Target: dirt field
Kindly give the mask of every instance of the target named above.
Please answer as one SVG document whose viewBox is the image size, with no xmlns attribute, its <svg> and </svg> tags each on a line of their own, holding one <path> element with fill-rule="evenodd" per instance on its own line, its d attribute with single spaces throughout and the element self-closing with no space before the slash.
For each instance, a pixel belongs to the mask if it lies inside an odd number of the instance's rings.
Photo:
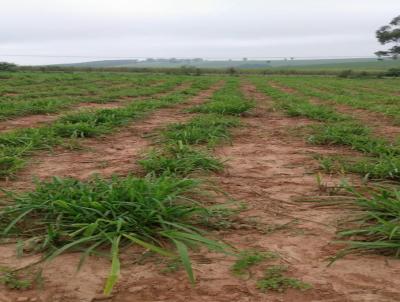
<svg viewBox="0 0 400 302">
<path fill-rule="evenodd" d="M 34 189 L 33 177 L 43 182 L 54 176 L 74 178 L 85 181 L 97 174 L 107 179 L 114 175 L 126 177 L 129 173 L 144 178 L 146 173 L 138 163 L 151 148 L 160 148 L 163 143 L 159 133 L 174 123 L 183 124 L 206 113 L 187 110 L 215 101 L 215 94 L 228 84 L 236 85 L 238 98 L 251 102 L 252 108 L 234 115 L 241 125 L 231 130 L 230 139 L 221 141 L 207 150 L 223 162 L 223 169 L 217 172 L 192 174 L 220 188 L 207 197 L 206 205 L 218 205 L 234 200 L 241 206 L 226 226 L 207 230 L 213 238 L 221 239 L 239 251 L 246 250 L 271 252 L 279 256 L 248 267 L 243 275 L 237 276 L 231 272 L 238 256 L 210 251 L 204 247 L 191 250 L 192 267 L 197 279 L 195 285 L 191 285 L 184 269 L 172 267 L 169 259 L 150 253 L 137 245 L 126 246 L 120 250 L 121 269 L 120 276 L 110 296 L 103 295 L 104 285 L 110 270 L 110 258 L 97 255 L 90 255 L 77 273 L 77 267 L 81 257 L 80 252 L 67 252 L 35 266 L 42 268 L 41 281 L 33 284 L 26 289 L 12 289 L 6 281 L 0 287 L 0 302 L 79 302 L 102 301 L 130 302 L 137 301 L 237 301 L 241 302 L 274 301 L 369 301 L 400 301 L 400 264 L 391 251 L 370 250 L 349 254 L 330 265 L 330 259 L 347 246 L 343 239 L 338 243 L 337 231 L 360 209 L 345 205 L 329 206 L 322 202 L 306 202 L 310 200 L 348 200 L 348 195 L 339 188 L 343 178 L 357 188 L 376 185 L 377 179 L 366 179 L 362 172 L 326 169 L 321 164 L 320 158 L 334 156 L 374 160 L 378 158 L 374 150 L 337 140 L 315 143 L 314 127 L 328 127 L 337 125 L 341 119 L 314 117 L 315 112 L 292 107 L 305 99 L 312 105 L 325 106 L 335 113 L 351 116 L 351 120 L 366 124 L 371 111 L 371 140 L 382 137 L 387 145 L 380 145 L 380 150 L 395 150 L 398 131 L 393 110 L 386 116 L 380 108 L 371 103 L 370 108 L 352 110 L 351 105 L 325 100 L 323 94 L 317 98 L 297 89 L 299 84 L 283 79 L 213 77 L 207 84 L 186 97 L 179 95 L 180 101 L 149 109 L 145 114 L 131 120 L 126 119 L 111 130 L 91 136 L 65 137 L 49 146 L 42 144 L 32 148 L 18 158 L 24 161 L 24 165 L 13 168 L 10 174 L 4 173 L 0 185 L 4 189 L 22 192 Z M 4 148 L 13 135 L 30 136 L 30 132 L 22 133 L 25 129 L 45 127 L 49 128 L 66 114 L 74 114 L 79 105 L 75 103 L 74 108 L 48 115 L 32 114 L 6 119 L 0 123 L 1 139 Z M 276 290 L 261 290 L 259 283 L 267 269 L 277 265 L 286 266 L 285 277 L 307 284 L 307 288 L 300 289 L 293 286 Z M 38 261 L 43 253 L 16 257 L 16 243 L 0 244 L 0 267 L 17 269 Z M 151 94 L 155 100 L 188 88 L 195 80 L 190 77 L 177 81 L 165 91 Z M 106 108 L 116 110 L 137 102 L 146 102 L 145 95 L 121 102 L 98 105 L 92 112 Z M 382 177 L 378 180 L 397 186 L 397 177 Z M 99 252 L 107 253 L 109 246 L 99 247 Z M 377 115 L 384 115 L 383 123 L 378 122 Z M 9 148 L 2 154 L 9 159 Z M 11 201 L 8 197 L 3 196 L 8 205 Z M 22 272 L 22 279 L 31 277 Z M 233 97 L 228 94 L 222 102 Z M 349 142 L 358 140 L 354 136 Z M 297 95 L 299 100 L 290 99 Z"/>
</svg>

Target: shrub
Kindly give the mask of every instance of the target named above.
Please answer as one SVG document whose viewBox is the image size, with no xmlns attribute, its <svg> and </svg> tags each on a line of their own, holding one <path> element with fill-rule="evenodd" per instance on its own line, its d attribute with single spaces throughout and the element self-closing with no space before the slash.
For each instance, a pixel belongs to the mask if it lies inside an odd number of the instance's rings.
<svg viewBox="0 0 400 302">
<path fill-rule="evenodd" d="M 17 65 L 12 63 L 4 62 L 0 62 L 0 71 L 16 71 L 17 67 Z"/>
</svg>

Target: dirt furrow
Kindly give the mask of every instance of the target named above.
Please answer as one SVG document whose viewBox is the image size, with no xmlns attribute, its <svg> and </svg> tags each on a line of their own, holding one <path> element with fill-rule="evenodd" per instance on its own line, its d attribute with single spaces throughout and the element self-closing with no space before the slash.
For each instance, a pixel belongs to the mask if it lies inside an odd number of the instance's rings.
<svg viewBox="0 0 400 302">
<path fill-rule="evenodd" d="M 110 102 L 104 103 L 81 103 L 74 105 L 67 110 L 59 113 L 53 114 L 41 114 L 24 116 L 5 120 L 0 122 L 0 133 L 4 133 L 10 131 L 23 128 L 27 128 L 38 127 L 52 122 L 58 119 L 62 116 L 68 114 L 74 114 L 86 110 L 113 109 L 120 108 L 125 106 L 129 103 L 134 101 L 138 101 L 150 98 L 155 98 L 163 96 L 176 91 L 182 90 L 188 87 L 188 83 L 179 85 L 170 91 L 164 92 L 146 96 L 142 96 L 126 98 L 124 97 Z"/>
<path fill-rule="evenodd" d="M 320 99 L 315 97 L 309 99 L 310 103 L 321 105 L 326 105 L 332 108 L 338 112 L 344 114 L 351 116 L 356 120 L 360 121 L 364 124 L 370 127 L 372 132 L 377 136 L 385 138 L 391 141 L 395 141 L 399 138 L 400 132 L 400 127 L 395 120 L 382 113 L 374 112 L 365 109 L 357 108 L 344 104 L 338 104 L 334 102 Z M 297 94 L 301 95 L 301 93 L 295 89 L 287 87 L 275 82 L 268 82 L 273 87 L 279 89 L 283 92 L 293 94 Z"/>
</svg>

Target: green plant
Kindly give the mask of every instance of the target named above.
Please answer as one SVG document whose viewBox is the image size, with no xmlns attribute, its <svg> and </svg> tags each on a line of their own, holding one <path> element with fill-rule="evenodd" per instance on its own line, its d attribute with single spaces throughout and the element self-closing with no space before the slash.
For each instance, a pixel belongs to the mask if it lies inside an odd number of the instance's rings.
<svg viewBox="0 0 400 302">
<path fill-rule="evenodd" d="M 0 72 L 3 71 L 8 71 L 8 72 L 12 71 L 16 71 L 17 69 L 17 65 L 13 63 L 4 62 L 0 62 Z"/>
<path fill-rule="evenodd" d="M 287 266 L 277 265 L 276 266 L 272 266 L 267 269 L 265 273 L 263 278 L 257 281 L 257 287 L 262 291 L 266 291 L 270 290 L 275 291 L 282 292 L 289 288 L 297 289 L 302 290 L 307 290 L 313 287 L 309 284 L 295 278 L 288 277 L 283 274 L 287 271 Z"/>
<path fill-rule="evenodd" d="M 0 134 L 0 167 L 4 165 L 4 170 L 0 170 L 0 176 L 10 176 L 22 166 L 25 158 L 35 150 L 56 146 L 64 143 L 65 139 L 78 139 L 97 136 L 108 133 L 132 120 L 136 119 L 157 109 L 166 107 L 183 102 L 190 96 L 195 94 L 209 85 L 209 81 L 200 81 L 193 84 L 191 88 L 187 88 L 178 92 L 174 92 L 170 94 L 159 98 L 133 102 L 121 108 L 113 109 L 105 109 L 92 112 L 81 112 L 68 114 L 50 125 L 36 128 L 22 129 Z"/>
<path fill-rule="evenodd" d="M 174 258 L 167 262 L 165 268 L 162 269 L 161 272 L 166 274 L 175 272 L 179 271 L 182 267 L 182 263 L 180 259 L 178 258 Z"/>
<path fill-rule="evenodd" d="M 388 70 L 385 74 L 385 76 L 392 77 L 400 77 L 400 68 L 392 68 Z"/>
<path fill-rule="evenodd" d="M 11 203 L 0 210 L 0 225 L 2 229 L 2 237 L 22 239 L 24 245 L 29 245 L 32 252 L 45 252 L 45 259 L 49 260 L 67 251 L 83 251 L 81 262 L 96 249 L 107 246 L 110 250 L 111 268 L 104 290 L 108 295 L 117 281 L 120 269 L 119 252 L 120 248 L 129 244 L 136 244 L 163 256 L 174 257 L 178 254 L 190 280 L 194 282 L 195 278 L 191 266 L 188 250 L 190 246 L 203 245 L 213 250 L 222 251 L 228 249 L 225 244 L 206 238 L 201 227 L 202 217 L 211 214 L 195 197 L 199 181 L 191 179 L 179 179 L 172 177 L 148 178 L 137 178 L 130 176 L 125 178 L 113 178 L 109 180 L 98 178 L 83 182 L 73 179 L 64 179 L 56 178 L 48 182 L 37 183 L 34 191 L 20 194 L 8 192 Z"/>
<path fill-rule="evenodd" d="M 342 122 L 340 123 L 336 123 L 313 126 L 314 132 L 309 138 L 309 141 L 316 144 L 323 144 L 346 145 L 350 146 L 354 149 L 363 152 L 375 155 L 395 155 L 400 154 L 400 148 L 396 145 L 392 145 L 383 139 L 371 137 L 370 132 L 368 128 L 355 122 Z"/>
<path fill-rule="evenodd" d="M 0 284 L 4 284 L 7 288 L 13 289 L 24 290 L 28 289 L 32 287 L 32 281 L 28 279 L 20 277 L 17 272 L 11 270 L 7 268 L 0 268 Z"/>
<path fill-rule="evenodd" d="M 274 259 L 278 257 L 279 256 L 275 253 L 271 252 L 262 252 L 250 250 L 246 251 L 242 251 L 240 254 L 239 252 L 238 258 L 234 264 L 231 268 L 231 271 L 236 275 L 240 276 L 247 272 L 249 268 L 266 260 Z"/>
<path fill-rule="evenodd" d="M 350 78 L 354 76 L 354 74 L 353 70 L 349 69 L 341 71 L 338 75 L 339 78 Z"/>
<path fill-rule="evenodd" d="M 349 246 L 337 255 L 340 257 L 351 252 L 370 251 L 376 251 L 400 257 L 400 192 L 397 188 L 391 189 L 383 188 L 373 189 L 363 194 L 358 192 L 346 183 L 345 187 L 355 197 L 345 204 L 355 206 L 359 213 L 352 218 L 346 228 L 342 230 L 338 233 L 340 237 L 350 239 L 347 242 Z"/>
<path fill-rule="evenodd" d="M 139 163 L 147 173 L 153 173 L 157 175 L 173 174 L 181 176 L 185 176 L 193 172 L 200 171 L 219 171 L 223 169 L 223 165 L 222 162 L 203 151 L 199 151 L 194 149 L 189 146 L 185 145 L 184 146 L 179 140 L 177 144 L 170 144 L 166 146 L 161 150 L 155 150 L 147 154 L 145 158 L 139 161 Z"/>
<path fill-rule="evenodd" d="M 171 124 L 163 133 L 165 138 L 170 141 L 181 141 L 183 144 L 192 145 L 207 143 L 212 146 L 221 141 L 230 139 L 230 135 L 229 128 L 236 127 L 239 125 L 239 120 L 234 117 L 226 116 L 215 114 L 209 114 L 205 115 L 201 115 L 192 119 L 190 122 L 183 124 Z"/>
</svg>

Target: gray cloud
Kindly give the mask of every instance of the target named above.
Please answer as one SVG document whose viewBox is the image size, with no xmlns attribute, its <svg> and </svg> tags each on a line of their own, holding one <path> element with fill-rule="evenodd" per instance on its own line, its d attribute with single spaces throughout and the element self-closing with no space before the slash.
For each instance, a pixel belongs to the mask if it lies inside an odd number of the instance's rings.
<svg viewBox="0 0 400 302">
<path fill-rule="evenodd" d="M 181 57 L 201 56 L 206 57 L 226 57 L 319 56 L 369 56 L 380 47 L 374 36 L 374 31 L 400 12 L 400 2 L 392 0 L 375 1 L 363 0 L 289 0 L 273 1 L 249 0 L 245 1 L 231 0 L 150 0 L 146 1 L 120 0 L 60 0 L 56 1 L 34 0 L 2 0 L 1 6 L 0 31 L 0 60 L 10 60 L 1 54 L 35 54 L 74 55 L 114 57 L 172 56 Z M 61 62 L 80 61 L 75 58 L 41 58 L 13 57 L 13 61 L 23 64 L 31 63 L 35 64 Z"/>
</svg>

